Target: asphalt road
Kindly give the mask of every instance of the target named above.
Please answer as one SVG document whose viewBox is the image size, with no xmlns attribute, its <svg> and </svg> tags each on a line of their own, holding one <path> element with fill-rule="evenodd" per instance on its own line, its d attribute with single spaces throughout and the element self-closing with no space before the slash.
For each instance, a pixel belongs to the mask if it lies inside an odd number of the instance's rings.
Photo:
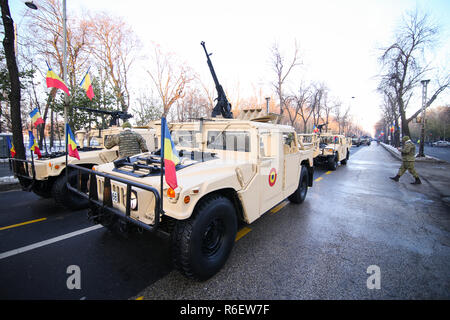
<svg viewBox="0 0 450 320">
<path fill-rule="evenodd" d="M 171 267 L 168 241 L 149 234 L 134 234 L 127 239 L 112 234 L 102 227 L 94 226 L 87 221 L 84 211 L 68 212 L 57 208 L 51 199 L 41 199 L 32 193 L 13 191 L 0 193 L 0 299 L 277 299 L 383 299 L 450 298 L 450 225 L 447 208 L 437 199 L 424 195 L 420 190 L 428 185 L 411 186 L 406 178 L 397 184 L 386 178 L 398 170 L 398 165 L 384 149 L 374 144 L 368 147 L 352 148 L 349 163 L 332 172 L 316 168 L 314 186 L 310 188 L 305 202 L 301 206 L 283 202 L 252 224 L 242 226 L 232 254 L 223 269 L 208 281 L 198 283 L 185 279 Z M 367 289 L 367 267 L 377 265 L 381 273 L 381 289 Z M 71 266 L 78 266 L 80 273 L 80 289 L 69 289 L 73 273 L 67 269 Z"/>
<path fill-rule="evenodd" d="M 424 151 L 425 155 L 428 155 L 445 161 L 450 162 L 450 147 L 438 147 L 424 146 Z M 418 153 L 419 148 L 418 144 L 417 146 L 416 144 L 416 150 Z"/>
</svg>

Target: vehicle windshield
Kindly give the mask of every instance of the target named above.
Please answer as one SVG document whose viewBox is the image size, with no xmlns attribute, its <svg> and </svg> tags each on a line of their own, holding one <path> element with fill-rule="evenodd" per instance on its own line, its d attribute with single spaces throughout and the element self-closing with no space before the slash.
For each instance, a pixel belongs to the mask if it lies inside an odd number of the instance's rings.
<svg viewBox="0 0 450 320">
<path fill-rule="evenodd" d="M 183 130 L 176 130 L 178 131 L 173 131 L 171 132 L 171 136 L 176 148 L 179 149 L 184 147 L 191 148 L 197 148 L 198 146 L 196 142 L 195 133 L 195 131 Z"/>
<path fill-rule="evenodd" d="M 214 131 L 210 130 L 212 131 L 208 131 L 207 138 L 207 149 L 224 150 L 231 151 L 250 152 L 250 133 L 247 131 Z"/>
<path fill-rule="evenodd" d="M 321 136 L 320 139 L 320 144 L 331 144 L 335 143 L 334 140 L 335 136 Z M 337 138 L 336 143 L 338 143 L 338 138 L 336 137 Z"/>
</svg>

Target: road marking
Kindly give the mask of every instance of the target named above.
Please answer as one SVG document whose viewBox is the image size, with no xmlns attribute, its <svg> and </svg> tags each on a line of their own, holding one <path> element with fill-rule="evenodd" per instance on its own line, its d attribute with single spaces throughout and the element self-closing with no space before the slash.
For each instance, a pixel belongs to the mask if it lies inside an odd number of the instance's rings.
<svg viewBox="0 0 450 320">
<path fill-rule="evenodd" d="M 11 250 L 0 254 L 0 260 L 4 259 L 8 257 L 12 256 L 32 250 L 67 239 L 73 237 L 92 231 L 103 227 L 103 226 L 99 224 L 93 226 L 76 231 L 66 234 L 53 238 L 36 243 L 20 248 Z"/>
<path fill-rule="evenodd" d="M 253 229 L 247 228 L 249 227 L 245 227 L 243 228 L 237 232 L 236 239 L 235 237 L 235 242 L 236 242 L 252 230 Z"/>
<path fill-rule="evenodd" d="M 322 177 L 319 177 L 313 181 L 317 182 L 320 181 L 324 178 Z"/>
<path fill-rule="evenodd" d="M 46 220 L 48 218 L 39 218 L 41 219 L 37 219 L 24 222 L 8 226 L 2 227 L 1 226 L 0 231 L 8 229 L 25 225 L 37 222 Z"/>
<path fill-rule="evenodd" d="M 331 173 L 332 173 L 332 171 L 328 171 L 324 174 L 328 174 L 327 175 Z"/>
<path fill-rule="evenodd" d="M 273 214 L 277 212 L 287 205 L 288 203 L 289 202 L 285 201 L 281 203 L 275 207 L 271 210 L 270 211 L 271 214 Z"/>
<path fill-rule="evenodd" d="M 144 298 L 144 296 L 141 296 L 135 299 L 136 300 L 143 300 Z"/>
</svg>

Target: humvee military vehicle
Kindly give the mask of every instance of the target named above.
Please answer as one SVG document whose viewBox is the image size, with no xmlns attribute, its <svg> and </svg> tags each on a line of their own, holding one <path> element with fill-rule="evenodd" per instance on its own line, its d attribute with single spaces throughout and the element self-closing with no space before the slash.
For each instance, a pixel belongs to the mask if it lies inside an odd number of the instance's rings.
<svg viewBox="0 0 450 320">
<path fill-rule="evenodd" d="M 75 194 L 68 192 L 66 185 L 67 179 L 73 182 L 76 180 L 76 172 L 69 172 L 66 179 L 66 159 L 65 152 L 57 152 L 50 154 L 45 154 L 39 159 L 28 160 L 10 159 L 13 170 L 21 185 L 23 190 L 32 191 L 38 195 L 45 198 L 53 197 L 57 204 L 69 209 L 77 209 L 86 208 L 89 202 Z M 67 157 L 68 163 L 75 164 L 91 169 L 93 165 L 110 162 L 118 158 L 118 146 L 108 150 L 104 148 L 104 143 L 109 135 L 117 134 L 124 129 L 117 126 L 111 128 L 100 130 L 92 130 L 87 133 L 83 129 L 76 132 L 77 141 L 80 147 L 79 152 L 80 160 L 72 157 Z M 156 150 L 158 142 L 154 129 L 144 128 L 135 128 L 134 130 L 142 135 L 146 141 L 149 150 Z M 84 186 L 87 180 L 87 175 L 82 178 Z M 85 138 L 87 138 L 87 146 L 84 147 Z"/>
<path fill-rule="evenodd" d="M 90 174 L 89 194 L 81 192 L 93 205 L 90 214 L 93 220 L 109 228 L 123 231 L 133 225 L 143 229 L 154 231 L 158 229 L 171 237 L 175 266 L 186 276 L 202 280 L 208 278 L 217 272 L 225 262 L 232 248 L 236 234 L 238 221 L 252 223 L 271 208 L 286 198 L 295 203 L 302 203 L 306 196 L 308 187 L 313 184 L 313 150 L 299 150 L 295 131 L 292 127 L 248 120 L 220 119 L 185 123 L 173 123 L 170 127 L 173 140 L 182 162 L 175 167 L 179 187 L 174 190 L 163 182 L 161 195 L 161 156 L 154 153 L 146 153 L 96 166 L 94 170 L 69 165 L 75 169 Z M 162 200 L 163 210 L 158 209 Z M 78 191 L 76 187 L 72 186 L 74 192 Z"/>
<path fill-rule="evenodd" d="M 88 199 L 91 203 L 89 214 L 91 219 L 113 230 L 125 231 L 131 227 L 152 231 L 170 237 L 174 266 L 187 277 L 203 281 L 217 273 L 227 260 L 235 241 L 238 222 L 252 223 L 270 209 L 286 198 L 295 203 L 303 203 L 308 189 L 313 183 L 313 150 L 299 150 L 297 136 L 293 127 L 270 123 L 271 117 L 267 117 L 250 120 L 233 119 L 230 105 L 217 81 L 208 54 L 205 49 L 219 96 L 218 101 L 212 112 L 212 118 L 183 123 L 173 123 L 168 126 L 181 162 L 175 167 L 178 186 L 174 191 L 163 179 L 163 161 L 160 151 L 145 153 L 117 160 L 111 163 L 95 166 L 93 170 L 74 165 L 68 165 L 80 173 L 89 173 L 89 193 L 83 192 L 78 185 L 67 185 L 71 190 Z M 223 118 L 215 117 L 221 114 Z"/>
<path fill-rule="evenodd" d="M 300 149 L 312 149 L 313 151 L 313 158 L 316 158 L 320 153 L 320 148 L 319 146 L 320 142 L 319 135 L 314 133 L 310 134 L 298 134 L 298 137 Z"/>
<path fill-rule="evenodd" d="M 357 146 L 355 147 L 359 147 L 361 144 L 361 138 L 357 137 L 358 136 L 353 136 L 351 140 L 352 140 L 352 145 Z"/>
<path fill-rule="evenodd" d="M 336 170 L 339 162 L 343 165 L 346 165 L 350 155 L 350 149 L 352 145 L 351 139 L 346 137 L 342 135 L 338 135 L 330 133 L 321 133 L 319 137 L 320 141 L 319 145 L 320 149 L 320 152 L 318 156 L 314 158 L 315 165 L 324 165 L 328 167 L 328 169 L 333 171 Z"/>
</svg>

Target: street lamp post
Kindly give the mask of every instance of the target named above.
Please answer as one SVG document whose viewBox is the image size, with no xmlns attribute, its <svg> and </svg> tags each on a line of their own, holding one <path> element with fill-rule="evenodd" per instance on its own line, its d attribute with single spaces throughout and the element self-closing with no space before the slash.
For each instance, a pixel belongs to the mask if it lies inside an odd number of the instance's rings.
<svg viewBox="0 0 450 320">
<path fill-rule="evenodd" d="M 425 132 L 425 115 L 426 111 L 425 110 L 427 98 L 427 86 L 430 81 L 431 80 L 422 80 L 421 82 L 423 87 L 422 88 L 422 113 L 421 128 L 421 132 L 419 148 L 419 152 L 417 156 L 418 157 L 425 157 L 424 152 Z"/>
<path fill-rule="evenodd" d="M 266 112 L 268 116 L 269 114 L 269 105 L 270 97 L 267 97 L 265 98 L 266 102 Z"/>
</svg>

